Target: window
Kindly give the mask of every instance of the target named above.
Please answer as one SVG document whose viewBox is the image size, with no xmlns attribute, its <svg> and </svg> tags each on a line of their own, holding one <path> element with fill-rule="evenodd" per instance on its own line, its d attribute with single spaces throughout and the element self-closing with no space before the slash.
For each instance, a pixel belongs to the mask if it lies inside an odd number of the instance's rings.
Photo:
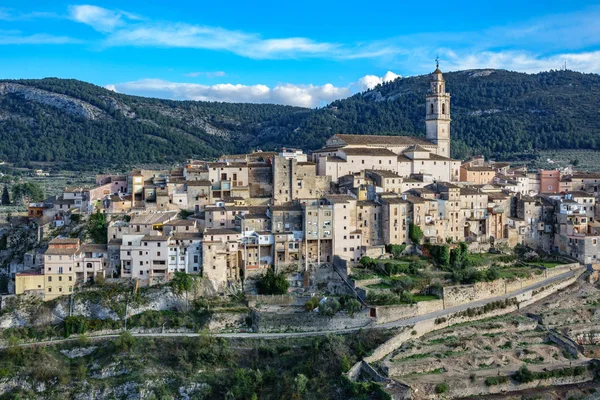
<svg viewBox="0 0 600 400">
<path fill-rule="evenodd" d="M 430 114 L 433 114 L 434 112 L 434 107 L 433 103 L 431 104 L 430 105 Z"/>
<path fill-rule="evenodd" d="M 52 277 L 50 276 L 48 276 L 48 282 L 51 282 L 52 281 Z"/>
<path fill-rule="evenodd" d="M 58 267 L 58 273 L 61 274 L 63 273 L 63 267 Z"/>
<path fill-rule="evenodd" d="M 445 114 L 445 103 L 443 103 L 442 106 L 442 114 Z"/>
</svg>

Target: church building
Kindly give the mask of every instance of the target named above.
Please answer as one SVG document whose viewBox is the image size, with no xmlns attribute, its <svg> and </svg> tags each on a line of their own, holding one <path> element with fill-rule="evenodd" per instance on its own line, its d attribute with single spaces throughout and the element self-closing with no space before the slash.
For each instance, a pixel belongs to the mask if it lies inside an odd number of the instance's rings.
<svg viewBox="0 0 600 400">
<path fill-rule="evenodd" d="M 313 161 L 317 164 L 318 175 L 330 175 L 334 183 L 341 177 L 365 170 L 383 170 L 392 172 L 401 177 L 407 177 L 413 174 L 421 174 L 430 175 L 434 181 L 459 181 L 460 161 L 450 158 L 450 94 L 445 92 L 445 81 L 438 66 L 431 76 L 430 87 L 426 97 L 426 138 L 406 136 L 337 134 L 328 139 L 324 148 L 312 152 Z"/>
</svg>

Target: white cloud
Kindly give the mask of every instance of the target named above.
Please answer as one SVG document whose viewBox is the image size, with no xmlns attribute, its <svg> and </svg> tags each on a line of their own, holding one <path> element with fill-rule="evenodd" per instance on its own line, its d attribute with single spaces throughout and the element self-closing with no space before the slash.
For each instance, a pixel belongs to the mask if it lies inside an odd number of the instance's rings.
<svg viewBox="0 0 600 400">
<path fill-rule="evenodd" d="M 192 72 L 184 74 L 184 76 L 191 77 L 205 76 L 209 78 L 219 77 L 223 77 L 227 74 L 223 71 L 215 71 L 213 72 Z"/>
<path fill-rule="evenodd" d="M 72 20 L 89 25 L 96 30 L 102 32 L 111 32 L 117 27 L 125 25 L 127 19 L 132 20 L 138 20 L 140 18 L 130 13 L 122 11 L 108 9 L 92 5 L 76 5 L 69 7 L 69 15 Z"/>
<path fill-rule="evenodd" d="M 41 12 L 35 11 L 37 12 L 24 13 L 16 12 L 13 10 L 5 8 L 0 8 L 0 20 L 9 21 L 19 21 L 36 19 L 41 18 L 60 18 L 58 14 L 51 12 Z"/>
<path fill-rule="evenodd" d="M 282 84 L 271 87 L 261 84 L 252 85 L 230 84 L 200 85 L 201 84 L 171 82 L 159 79 L 143 79 L 136 81 L 110 85 L 111 90 L 135 94 L 165 98 L 188 100 L 234 102 L 265 103 L 285 104 L 306 107 L 315 107 L 324 105 L 334 100 L 347 97 L 352 93 L 348 87 L 336 87 L 331 84 L 326 84 L 321 86 L 307 85 Z"/>
<path fill-rule="evenodd" d="M 56 36 L 45 34 L 21 35 L 20 33 L 16 34 L 12 33 L 4 33 L 0 32 L 0 45 L 30 45 L 51 44 L 55 45 L 60 44 L 71 44 L 82 43 L 82 41 L 77 39 L 66 36 Z"/>
<path fill-rule="evenodd" d="M 600 51 L 596 51 L 576 53 L 568 53 L 545 56 L 523 51 L 503 51 L 499 52 L 483 52 L 472 54 L 458 54 L 455 52 L 446 52 L 447 61 L 445 65 L 445 70 L 460 70 L 486 68 L 504 69 L 530 73 L 563 68 L 565 61 L 568 69 L 580 71 L 600 73 Z"/>
<path fill-rule="evenodd" d="M 119 29 L 107 36 L 106 44 L 110 46 L 150 46 L 204 49 L 228 51 L 249 58 L 259 59 L 295 57 L 299 55 L 309 56 L 323 55 L 335 48 L 336 44 L 318 42 L 305 38 L 262 39 L 259 35 L 229 30 L 217 27 L 203 26 L 175 23 L 159 24 L 139 24 Z"/>
<path fill-rule="evenodd" d="M 105 88 L 111 91 L 118 93 L 118 91 L 115 85 L 113 84 L 108 84 L 110 85 L 106 85 Z"/>
<path fill-rule="evenodd" d="M 172 82 L 160 79 L 144 79 L 135 81 L 109 85 L 105 88 L 115 91 L 146 96 L 184 100 L 235 102 L 262 103 L 270 103 L 290 105 L 305 107 L 316 107 L 323 106 L 335 100 L 345 98 L 353 94 L 358 86 L 362 90 L 361 82 L 370 81 L 371 78 L 378 83 L 389 82 L 401 76 L 389 71 L 383 77 L 368 75 L 345 87 L 335 86 L 329 83 L 322 85 L 311 85 L 279 84 L 273 87 L 262 84 L 251 85 L 231 84 L 200 85 L 202 84 Z"/>
<path fill-rule="evenodd" d="M 366 75 L 358 80 L 357 84 L 360 91 L 362 91 L 373 88 L 380 84 L 390 82 L 398 78 L 401 78 L 401 76 L 391 71 L 387 71 L 387 72 L 384 76 L 380 77 L 373 75 Z"/>
</svg>

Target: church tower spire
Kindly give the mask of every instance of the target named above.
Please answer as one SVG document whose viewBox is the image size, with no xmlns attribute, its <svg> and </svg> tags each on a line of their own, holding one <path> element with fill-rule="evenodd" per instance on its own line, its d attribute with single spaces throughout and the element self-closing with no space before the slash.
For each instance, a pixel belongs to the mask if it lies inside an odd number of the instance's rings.
<svg viewBox="0 0 600 400">
<path fill-rule="evenodd" d="M 450 158 L 450 96 L 445 90 L 445 81 L 439 67 L 439 58 L 436 58 L 436 70 L 431 74 L 430 88 L 426 96 L 426 139 L 438 145 L 436 154 Z"/>
</svg>

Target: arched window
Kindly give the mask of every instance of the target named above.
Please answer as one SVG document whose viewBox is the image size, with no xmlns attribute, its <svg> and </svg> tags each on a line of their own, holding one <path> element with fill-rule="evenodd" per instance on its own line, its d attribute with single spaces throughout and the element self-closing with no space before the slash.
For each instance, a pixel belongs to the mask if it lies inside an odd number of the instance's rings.
<svg viewBox="0 0 600 400">
<path fill-rule="evenodd" d="M 445 114 L 445 103 L 443 103 L 442 106 L 442 114 Z"/>
<path fill-rule="evenodd" d="M 430 104 L 430 114 L 433 114 L 434 112 L 434 105 L 432 104 Z"/>
</svg>

